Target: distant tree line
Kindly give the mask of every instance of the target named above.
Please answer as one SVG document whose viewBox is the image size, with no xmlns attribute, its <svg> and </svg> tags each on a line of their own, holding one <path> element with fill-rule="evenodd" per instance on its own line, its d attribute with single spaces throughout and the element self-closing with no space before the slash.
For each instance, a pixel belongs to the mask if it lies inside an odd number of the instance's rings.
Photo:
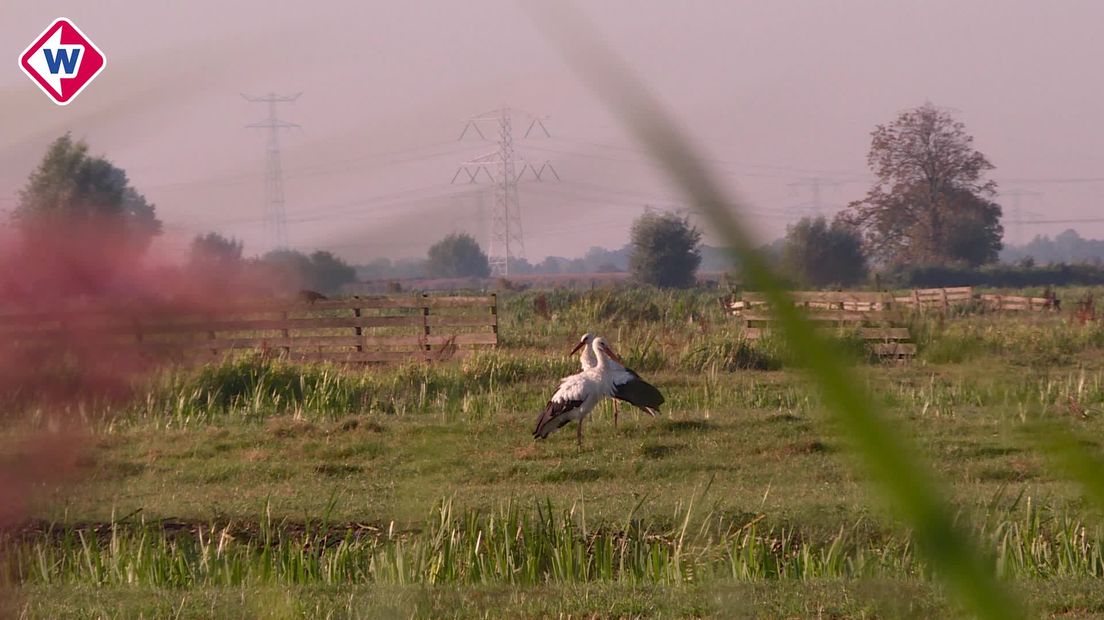
<svg viewBox="0 0 1104 620">
<path fill-rule="evenodd" d="M 327 251 L 316 251 L 310 254 L 288 249 L 273 250 L 259 257 L 247 259 L 242 256 L 242 242 L 213 232 L 195 237 L 192 242 L 187 267 L 197 281 L 205 283 L 214 288 L 223 288 L 249 286 L 267 289 L 261 292 L 285 294 L 301 290 L 309 290 L 327 295 L 338 294 L 344 286 L 356 280 L 356 270 L 338 257 Z"/>
<path fill-rule="evenodd" d="M 1075 231 L 1067 230 L 1054 238 L 1038 237 L 1028 244 L 1003 248 L 1000 261 L 977 265 L 962 262 L 931 264 L 898 262 L 880 266 L 877 282 L 883 287 L 920 288 L 955 286 L 1020 287 L 1063 286 L 1071 285 L 1087 286 L 1104 284 L 1104 241 L 1083 239 Z M 795 286 L 842 287 L 871 282 L 871 269 L 866 265 L 858 233 L 852 229 L 838 228 L 839 222 L 808 218 L 790 227 L 787 236 L 765 248 Z"/>
<path fill-rule="evenodd" d="M 815 287 L 853 286 L 867 280 L 871 271 L 899 273 L 921 266 L 938 273 L 976 269 L 996 262 L 1002 247 L 1001 207 L 994 200 L 998 185 L 986 176 L 994 167 L 984 154 L 973 147 L 973 137 L 946 111 L 928 103 L 899 114 L 892 122 L 874 127 L 867 159 L 875 180 L 864 196 L 833 218 L 806 218 L 789 227 L 785 238 L 764 248 L 794 284 Z M 511 274 L 628 271 L 639 281 L 660 286 L 685 286 L 693 282 L 696 269 L 735 268 L 723 250 L 701 247 L 701 233 L 674 214 L 646 213 L 633 224 L 631 243 L 616 251 L 593 247 L 580 259 L 549 257 L 535 265 L 517 258 L 508 265 Z M 429 275 L 442 272 L 431 260 L 426 263 Z"/>
<path fill-rule="evenodd" d="M 632 244 L 627 244 L 617 249 L 608 249 L 592 245 L 581 257 L 573 258 L 550 256 L 534 264 L 523 258 L 510 258 L 509 268 L 510 274 L 521 275 L 547 274 L 612 273 L 628 272 Z M 396 259 L 378 258 L 356 266 L 358 277 L 367 280 L 421 278 L 431 277 L 434 272 L 426 257 Z M 700 245 L 701 262 L 697 271 L 710 272 L 727 272 L 735 269 L 735 262 L 726 248 L 706 245 Z"/>
<path fill-rule="evenodd" d="M 1039 236 L 1023 246 L 1003 247 L 996 182 L 986 177 L 995 167 L 973 144 L 973 137 L 948 112 L 929 103 L 904 112 L 872 132 L 867 161 L 875 180 L 864 196 L 832 218 L 805 218 L 789 226 L 784 237 L 762 248 L 793 284 L 806 287 L 839 287 L 861 285 L 877 272 L 882 283 L 915 286 L 967 284 L 1015 285 L 1096 283 L 1104 258 L 1104 241 L 1084 239 L 1071 229 L 1053 237 Z M 110 283 L 114 273 L 135 263 L 162 229 L 154 206 L 130 184 L 125 172 L 104 157 L 91 155 L 88 145 L 65 134 L 52 144 L 22 191 L 12 217 L 27 247 L 36 249 L 50 265 L 56 288 L 80 288 L 85 294 Z M 379 259 L 354 267 L 327 251 L 307 253 L 285 249 L 246 259 L 241 241 L 210 233 L 194 238 L 187 268 L 201 281 L 228 286 L 244 277 L 259 277 L 276 289 L 305 288 L 331 295 L 357 279 L 488 277 L 491 271 L 488 256 L 472 236 L 459 233 L 446 236 L 431 247 L 424 258 Z M 510 258 L 510 275 L 625 272 L 638 282 L 664 287 L 690 287 L 697 271 L 739 271 L 727 250 L 701 244 L 702 235 L 684 215 L 647 211 L 633 223 L 629 243 L 615 250 L 592 246 L 579 258 L 550 256 L 534 264 L 523 258 Z M 96 256 L 96 269 L 88 269 L 88 256 Z M 999 258 L 1016 266 L 993 266 Z"/>
<path fill-rule="evenodd" d="M 1086 263 L 1070 264 L 1061 263 L 1041 265 L 995 263 L 979 267 L 936 265 L 922 266 L 900 266 L 882 274 L 881 283 L 884 287 L 897 288 L 930 288 L 954 286 L 974 286 L 1004 288 L 1042 287 L 1049 286 L 1091 286 L 1104 285 L 1104 266 Z"/>
<path fill-rule="evenodd" d="M 1098 265 L 1104 262 L 1104 240 L 1082 238 L 1075 230 L 1067 229 L 1052 238 L 1048 236 L 1037 236 L 1026 244 L 1005 246 L 1000 255 L 1001 261 L 1006 263 L 1039 264 L 1045 265 L 1061 263 L 1089 263 Z"/>
<path fill-rule="evenodd" d="M 534 265 L 523 258 L 511 257 L 507 268 L 510 275 L 630 272 L 637 281 L 663 287 L 684 287 L 694 284 L 696 271 L 705 264 L 716 270 L 730 270 L 733 265 L 727 251 L 700 245 L 701 233 L 691 225 L 688 219 L 671 213 L 647 212 L 634 222 L 631 232 L 631 241 L 620 249 L 612 250 L 593 246 L 582 257 L 574 259 L 551 256 Z M 468 234 L 454 233 L 445 237 L 430 247 L 425 259 L 404 259 L 393 261 L 383 257 L 357 267 L 358 276 L 365 279 L 436 278 L 484 278 L 490 275 L 489 259 L 476 240 Z"/>
<path fill-rule="evenodd" d="M 93 155 L 87 143 L 64 134 L 49 145 L 39 165 L 29 176 L 13 214 L 24 260 L 19 262 L 36 270 L 29 284 L 39 295 L 46 291 L 56 295 L 113 296 L 149 293 L 142 260 L 154 238 L 163 231 L 154 206 L 131 184 L 125 171 L 103 156 Z M 308 255 L 292 250 L 279 250 L 258 258 L 244 259 L 242 242 L 210 232 L 192 239 L 187 265 L 180 269 L 158 268 L 161 279 L 173 273 L 189 274 L 192 287 L 217 287 L 222 293 L 287 293 L 287 289 L 306 288 L 333 294 L 355 279 L 355 270 L 329 252 L 319 251 Z M 0 281 L 0 289 L 28 288 L 25 282 L 18 286 Z"/>
</svg>

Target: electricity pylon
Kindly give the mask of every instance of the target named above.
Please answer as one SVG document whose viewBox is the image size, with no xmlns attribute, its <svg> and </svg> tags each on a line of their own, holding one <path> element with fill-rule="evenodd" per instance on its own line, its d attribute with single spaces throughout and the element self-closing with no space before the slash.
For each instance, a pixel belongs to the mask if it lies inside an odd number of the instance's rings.
<svg viewBox="0 0 1104 620">
<path fill-rule="evenodd" d="M 266 155 L 264 224 L 266 236 L 271 249 L 286 249 L 288 245 L 286 225 L 285 202 L 279 136 L 279 129 L 299 128 L 299 125 L 281 120 L 277 117 L 276 104 L 295 101 L 301 94 L 281 95 L 270 93 L 264 96 L 254 97 L 242 94 L 247 101 L 268 104 L 268 116 L 264 120 L 246 125 L 247 128 L 256 128 L 269 129 Z"/>
<path fill-rule="evenodd" d="M 491 153 L 462 163 L 454 175 L 452 183 L 465 179 L 470 183 L 477 183 L 482 175 L 495 184 L 495 197 L 491 218 L 488 253 L 492 276 L 508 276 L 510 258 L 525 258 L 523 226 L 518 191 L 518 182 L 528 171 L 537 182 L 550 175 L 559 181 L 559 175 L 551 164 L 545 160 L 538 168 L 519 155 L 515 147 L 512 126 L 512 112 L 510 108 L 502 108 L 469 119 L 460 135 L 459 140 L 463 140 L 471 131 L 483 139 L 487 139 L 481 127 L 491 124 L 498 125 L 498 149 Z M 533 117 L 524 135 L 527 139 L 536 130 L 546 137 L 551 137 L 541 119 Z"/>
<path fill-rule="evenodd" d="M 1011 223 L 1015 224 L 1015 239 L 1017 243 L 1022 244 L 1028 241 L 1024 238 L 1023 225 L 1023 218 L 1026 213 L 1035 216 L 1040 215 L 1029 211 L 1025 212 L 1022 208 L 1022 198 L 1026 197 L 1030 198 L 1043 196 L 1040 192 L 1021 189 L 1012 189 L 999 191 L 1001 198 L 1012 198 L 1012 214 Z"/>
</svg>

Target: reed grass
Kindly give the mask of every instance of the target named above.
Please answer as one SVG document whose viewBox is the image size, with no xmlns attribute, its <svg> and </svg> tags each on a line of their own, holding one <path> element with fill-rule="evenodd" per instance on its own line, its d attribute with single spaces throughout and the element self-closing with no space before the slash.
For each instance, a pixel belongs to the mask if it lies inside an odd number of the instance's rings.
<svg viewBox="0 0 1104 620">
<path fill-rule="evenodd" d="M 666 528 L 628 514 L 619 526 L 594 527 L 587 522 L 585 504 L 558 509 L 546 501 L 527 508 L 511 502 L 494 511 L 457 510 L 450 499 L 440 501 L 419 530 L 399 531 L 393 524 L 376 527 L 331 524 L 321 519 L 291 529 L 260 513 L 255 531 L 235 530 L 235 523 L 209 523 L 169 529 L 158 523 L 115 521 L 96 528 L 56 525 L 33 535 L 16 536 L 3 541 L 3 581 L 8 585 L 181 588 L 300 585 L 396 584 L 531 585 L 609 582 L 630 585 L 676 585 L 730 581 L 857 579 L 927 579 L 932 570 L 908 534 L 871 535 L 862 524 L 842 528 L 827 540 L 809 540 L 797 526 L 765 526 L 763 514 L 734 518 L 687 501 L 679 505 Z M 1066 513 L 1054 513 L 1024 497 L 1010 508 L 986 514 L 972 534 L 992 559 L 990 569 L 1003 579 L 1104 578 L 1104 531 Z"/>
</svg>

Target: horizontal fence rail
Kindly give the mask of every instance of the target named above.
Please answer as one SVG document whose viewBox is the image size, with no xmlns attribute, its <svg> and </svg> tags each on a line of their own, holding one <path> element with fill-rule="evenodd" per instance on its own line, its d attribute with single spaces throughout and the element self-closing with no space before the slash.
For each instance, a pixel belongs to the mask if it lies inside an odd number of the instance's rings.
<svg viewBox="0 0 1104 620">
<path fill-rule="evenodd" d="M 905 361 L 916 355 L 916 345 L 911 340 L 908 328 L 896 325 L 902 321 L 900 313 L 895 311 L 893 295 L 882 292 L 799 291 L 789 293 L 795 305 L 804 310 L 808 319 L 818 325 L 819 330 L 829 335 L 850 336 L 863 340 L 871 354 L 886 359 Z M 749 340 L 757 340 L 772 334 L 775 317 L 769 310 L 765 296 L 761 293 L 747 291 L 740 299 L 725 301 L 726 310 L 740 321 L 744 337 Z"/>
<path fill-rule="evenodd" d="M 946 287 L 948 288 L 915 289 L 903 295 L 893 295 L 887 292 L 839 291 L 795 291 L 789 293 L 796 306 L 817 310 L 836 310 L 856 312 L 882 312 L 912 310 L 927 311 L 947 311 L 954 307 L 969 304 L 977 304 L 983 309 L 989 311 L 1057 311 L 1061 309 L 1060 300 L 1054 295 L 1035 297 L 976 293 L 972 287 Z M 745 292 L 737 299 L 723 301 L 726 311 L 736 317 L 748 312 L 765 311 L 768 304 L 764 294 L 756 292 Z"/>
<path fill-rule="evenodd" d="M 1049 289 L 1044 297 L 1031 297 L 976 293 L 971 286 L 927 289 L 915 289 L 904 295 L 894 295 L 888 292 L 842 291 L 793 291 L 789 294 L 795 306 L 803 309 L 808 319 L 821 326 L 821 331 L 853 335 L 865 341 L 870 351 L 878 356 L 905 359 L 916 354 L 916 345 L 912 342 L 904 325 L 906 313 L 934 311 L 947 314 L 952 308 L 971 304 L 984 311 L 997 312 L 1036 311 L 1060 311 L 1060 301 Z M 758 292 L 744 292 L 736 298 L 722 300 L 725 312 L 739 319 L 745 337 L 751 341 L 768 335 L 775 320 L 765 294 Z M 1090 295 L 1086 301 L 1078 302 L 1077 318 L 1084 322 L 1096 318 Z"/>
<path fill-rule="evenodd" d="M 987 310 L 1002 311 L 1035 311 L 1058 310 L 1058 306 L 1054 297 L 1032 297 L 991 294 L 982 294 L 979 299 Z"/>
<path fill-rule="evenodd" d="M 974 300 L 975 295 L 972 287 L 949 287 L 951 288 L 913 289 L 909 295 L 895 297 L 893 301 L 898 304 L 919 309 L 936 308 L 946 309 L 954 305 L 970 303 Z"/>
<path fill-rule="evenodd" d="M 101 350 L 105 353 L 128 351 L 188 361 L 214 360 L 235 352 L 250 351 L 277 354 L 296 360 L 326 360 L 344 362 L 386 362 L 410 360 L 442 361 L 466 355 L 476 348 L 498 346 L 498 316 L 497 295 L 444 297 L 417 296 L 357 297 L 330 300 L 233 302 L 200 308 L 158 304 L 122 306 L 88 305 L 17 312 L 0 310 L 0 339 L 8 345 L 29 350 L 52 347 Z"/>
</svg>

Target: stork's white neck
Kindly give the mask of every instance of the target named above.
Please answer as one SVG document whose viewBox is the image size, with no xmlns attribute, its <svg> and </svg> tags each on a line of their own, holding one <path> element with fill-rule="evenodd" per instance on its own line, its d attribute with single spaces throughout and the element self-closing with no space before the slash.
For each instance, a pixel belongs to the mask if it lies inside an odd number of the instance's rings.
<svg viewBox="0 0 1104 620">
<path fill-rule="evenodd" d="M 581 353 L 581 364 L 584 369 L 591 369 L 596 367 L 598 362 L 593 348 L 593 340 L 588 345 L 583 347 Z"/>
<path fill-rule="evenodd" d="M 592 341 L 590 349 L 591 349 L 596 358 L 596 363 L 595 367 L 600 373 L 605 374 L 608 368 L 608 359 L 604 351 L 600 345 L 600 339 L 596 339 Z"/>
</svg>

